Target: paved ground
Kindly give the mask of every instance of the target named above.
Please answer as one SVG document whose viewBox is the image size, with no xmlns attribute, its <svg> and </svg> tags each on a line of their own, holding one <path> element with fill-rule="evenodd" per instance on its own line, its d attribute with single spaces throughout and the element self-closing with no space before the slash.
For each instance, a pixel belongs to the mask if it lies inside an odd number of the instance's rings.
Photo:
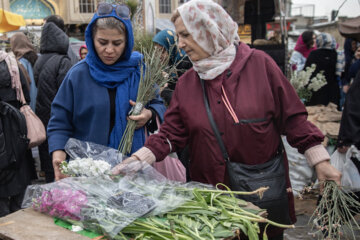
<svg viewBox="0 0 360 240">
<path fill-rule="evenodd" d="M 303 201 L 298 198 L 295 199 L 295 207 L 297 219 L 297 223 L 295 224 L 296 228 L 292 229 L 286 230 L 284 236 L 284 240 L 305 240 L 322 239 L 317 236 L 314 237 L 312 233 L 315 232 L 312 228 L 312 224 L 308 222 L 316 207 L 317 194 L 307 194 L 303 196 Z M 360 240 L 360 231 L 359 229 L 355 231 L 356 240 L 358 239 Z M 348 232 L 342 239 L 353 239 Z M 359 214 L 356 218 L 359 225 L 360 225 L 360 217 Z"/>
</svg>

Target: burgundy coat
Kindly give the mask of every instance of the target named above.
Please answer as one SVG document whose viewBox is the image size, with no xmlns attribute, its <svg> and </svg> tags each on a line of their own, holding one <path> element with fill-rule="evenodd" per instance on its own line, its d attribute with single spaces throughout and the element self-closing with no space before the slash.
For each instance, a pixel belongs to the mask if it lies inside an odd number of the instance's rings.
<svg viewBox="0 0 360 240">
<path fill-rule="evenodd" d="M 205 81 L 205 87 L 208 94 L 209 102 L 212 113 L 230 157 L 231 161 L 241 162 L 247 164 L 254 164 L 263 163 L 271 159 L 275 154 L 280 143 L 280 134 L 286 135 L 290 145 L 298 149 L 301 154 L 311 147 L 320 144 L 324 137 L 320 130 L 307 120 L 307 111 L 291 85 L 271 57 L 259 50 L 250 49 L 247 45 L 242 43 L 238 46 L 236 58 L 230 67 L 215 79 Z M 171 151 L 167 139 L 171 142 L 173 152 L 183 148 L 188 142 L 190 149 L 190 175 L 192 180 L 214 185 L 220 182 L 227 184 L 225 164 L 222 154 L 208 119 L 204 103 L 202 90 L 198 74 L 191 68 L 179 79 L 170 105 L 165 114 L 164 121 L 158 134 L 150 136 L 145 145 L 155 154 L 157 161 L 162 160 Z M 223 85 L 229 100 L 241 124 L 236 125 L 221 99 L 221 85 Z M 293 197 L 290 192 L 290 211 L 294 221 Z M 287 159 L 285 158 L 286 168 L 288 168 Z M 290 187 L 289 177 L 287 175 L 288 185 Z"/>
</svg>

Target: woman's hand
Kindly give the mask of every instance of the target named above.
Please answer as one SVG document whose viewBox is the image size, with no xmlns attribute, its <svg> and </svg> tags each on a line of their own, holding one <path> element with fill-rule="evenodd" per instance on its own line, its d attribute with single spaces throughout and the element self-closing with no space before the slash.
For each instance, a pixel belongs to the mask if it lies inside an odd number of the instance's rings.
<svg viewBox="0 0 360 240">
<path fill-rule="evenodd" d="M 52 160 L 54 171 L 55 177 L 55 181 L 57 181 L 63 178 L 66 178 L 67 176 L 61 173 L 60 169 L 60 165 L 64 160 L 65 162 L 66 157 L 66 153 L 64 151 L 60 150 L 57 150 L 52 153 Z"/>
<path fill-rule="evenodd" d="M 315 165 L 315 168 L 320 185 L 320 190 L 322 193 L 323 187 L 323 182 L 326 180 L 330 180 L 335 181 L 340 187 L 341 183 L 341 172 L 338 171 L 335 167 L 331 165 L 329 160 L 325 161 L 323 161 Z"/>
<path fill-rule="evenodd" d="M 111 173 L 114 175 L 119 175 L 117 174 L 128 172 L 130 168 L 133 171 L 137 171 L 141 168 L 141 164 L 140 160 L 137 157 L 133 155 L 114 167 L 113 169 L 112 167 Z"/>
<path fill-rule="evenodd" d="M 151 152 L 151 150 L 145 147 L 142 147 L 137 151 L 130 157 L 126 159 L 111 170 L 112 174 L 117 175 L 121 173 L 124 173 L 135 172 L 139 170 L 145 166 L 150 165 L 154 163 L 156 159 L 155 155 Z"/>
<path fill-rule="evenodd" d="M 144 108 L 143 108 L 140 114 L 135 116 L 133 115 L 129 116 L 128 118 L 132 120 L 136 121 L 136 129 L 143 127 L 151 118 L 152 117 L 152 113 L 151 110 Z M 137 103 L 131 100 L 129 101 L 132 106 L 135 106 L 136 104 Z"/>
</svg>

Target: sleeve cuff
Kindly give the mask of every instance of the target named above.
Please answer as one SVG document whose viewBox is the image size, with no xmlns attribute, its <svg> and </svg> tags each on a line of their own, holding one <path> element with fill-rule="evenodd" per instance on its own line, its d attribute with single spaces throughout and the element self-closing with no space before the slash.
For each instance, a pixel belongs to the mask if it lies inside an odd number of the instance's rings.
<svg viewBox="0 0 360 240">
<path fill-rule="evenodd" d="M 330 159 L 330 156 L 326 149 L 325 149 L 323 145 L 320 144 L 312 147 L 307 150 L 306 150 L 304 154 L 307 160 L 309 165 L 313 167 L 314 166 L 319 163 Z"/>
<path fill-rule="evenodd" d="M 145 147 L 143 147 L 141 148 L 133 154 L 132 155 L 136 157 L 141 161 L 144 161 L 148 163 L 149 164 L 151 164 L 155 162 L 156 158 L 152 151 L 149 149 Z"/>
</svg>

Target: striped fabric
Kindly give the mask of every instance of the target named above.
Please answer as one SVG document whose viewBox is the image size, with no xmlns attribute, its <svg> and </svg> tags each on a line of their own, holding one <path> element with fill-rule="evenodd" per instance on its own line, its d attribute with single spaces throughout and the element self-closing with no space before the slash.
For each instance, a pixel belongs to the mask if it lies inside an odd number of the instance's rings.
<svg viewBox="0 0 360 240">
<path fill-rule="evenodd" d="M 343 50 L 337 50 L 337 56 L 336 71 L 336 75 L 340 77 L 342 73 L 343 71 L 344 73 L 345 63 L 345 55 Z"/>
</svg>

